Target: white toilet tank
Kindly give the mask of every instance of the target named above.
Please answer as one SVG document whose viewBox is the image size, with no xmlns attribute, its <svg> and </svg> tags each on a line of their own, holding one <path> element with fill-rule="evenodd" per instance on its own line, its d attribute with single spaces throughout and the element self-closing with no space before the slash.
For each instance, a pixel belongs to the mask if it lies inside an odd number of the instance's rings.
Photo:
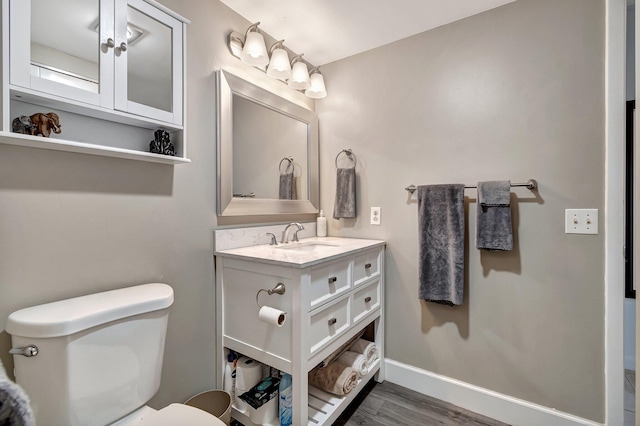
<svg viewBox="0 0 640 426">
<path fill-rule="evenodd" d="M 79 297 L 22 309 L 10 314 L 5 330 L 12 335 L 12 348 L 34 345 L 38 348 L 37 356 L 14 355 L 16 382 L 21 385 L 30 398 L 38 426 L 105 426 L 146 404 L 159 388 L 169 308 L 174 300 L 172 288 L 167 284 L 152 283 Z"/>
</svg>

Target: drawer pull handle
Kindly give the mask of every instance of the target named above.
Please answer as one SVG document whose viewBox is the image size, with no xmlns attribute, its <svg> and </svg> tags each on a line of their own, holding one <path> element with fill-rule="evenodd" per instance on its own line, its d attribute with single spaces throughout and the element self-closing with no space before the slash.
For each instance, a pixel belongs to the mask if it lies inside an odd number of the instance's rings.
<svg viewBox="0 0 640 426">
<path fill-rule="evenodd" d="M 366 303 L 372 302 L 371 301 L 371 296 L 370 298 L 369 296 L 365 298 L 364 301 Z"/>
<path fill-rule="evenodd" d="M 371 263 L 367 263 L 364 265 L 365 269 L 368 269 L 372 267 L 372 264 Z"/>
<path fill-rule="evenodd" d="M 332 318 L 328 320 L 328 325 L 331 326 L 335 325 L 337 321 L 337 319 L 336 318 Z"/>
<path fill-rule="evenodd" d="M 335 283 L 336 281 L 337 283 L 337 277 L 329 277 L 328 279 L 328 283 L 331 284 Z"/>
</svg>

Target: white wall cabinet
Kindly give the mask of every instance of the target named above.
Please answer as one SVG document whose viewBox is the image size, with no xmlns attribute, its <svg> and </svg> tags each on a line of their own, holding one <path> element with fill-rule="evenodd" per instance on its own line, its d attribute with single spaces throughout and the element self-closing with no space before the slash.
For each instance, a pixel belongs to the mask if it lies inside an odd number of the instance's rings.
<svg viewBox="0 0 640 426">
<path fill-rule="evenodd" d="M 379 381 L 383 380 L 384 289 L 384 242 L 378 241 L 361 249 L 309 265 L 285 266 L 259 260 L 225 256 L 224 252 L 216 252 L 217 284 L 218 388 L 223 386 L 225 347 L 292 375 L 293 413 L 293 425 L 331 425 L 369 380 L 374 376 Z M 381 359 L 372 365 L 367 375 L 360 380 L 356 389 L 344 397 L 332 395 L 308 385 L 308 372 L 328 356 L 364 329 L 369 340 L 376 342 Z M 259 299 L 261 303 L 286 312 L 287 320 L 281 328 L 259 320 L 256 296 L 259 289 L 272 289 L 279 283 L 283 283 L 287 289 L 284 295 L 261 293 Z M 246 413 L 234 407 L 233 417 L 248 426 L 253 425 Z M 277 417 L 266 425 L 280 425 Z"/>
<path fill-rule="evenodd" d="M 185 37 L 187 20 L 152 0 L 2 0 L 3 8 L 3 112 L 1 142 L 5 143 L 170 163 L 188 162 L 184 137 L 184 101 Z M 17 116 L 50 111 L 55 112 L 60 116 L 63 134 L 47 139 L 10 134 L 12 120 Z M 149 144 L 156 129 L 167 130 L 176 149 L 176 158 L 149 153 Z"/>
</svg>

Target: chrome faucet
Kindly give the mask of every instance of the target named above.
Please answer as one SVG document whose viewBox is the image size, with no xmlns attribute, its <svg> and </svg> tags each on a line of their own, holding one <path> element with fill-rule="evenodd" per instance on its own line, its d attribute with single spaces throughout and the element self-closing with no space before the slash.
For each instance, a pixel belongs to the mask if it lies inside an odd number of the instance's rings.
<svg viewBox="0 0 640 426">
<path fill-rule="evenodd" d="M 298 235 L 297 235 L 299 231 L 304 230 L 304 227 L 299 223 L 290 223 L 290 224 L 286 226 L 282 234 L 281 243 L 287 243 L 288 232 L 290 227 L 294 226 L 298 227 L 297 228 L 291 241 L 295 242 L 299 241 L 298 239 Z"/>
</svg>

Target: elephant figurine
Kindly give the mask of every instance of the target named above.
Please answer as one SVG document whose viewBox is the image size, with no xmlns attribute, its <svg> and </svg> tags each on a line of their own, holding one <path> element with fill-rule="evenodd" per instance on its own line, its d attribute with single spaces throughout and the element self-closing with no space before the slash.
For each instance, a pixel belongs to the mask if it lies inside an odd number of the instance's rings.
<svg viewBox="0 0 640 426">
<path fill-rule="evenodd" d="M 47 113 L 37 113 L 30 116 L 30 118 L 33 127 L 30 130 L 30 134 L 36 136 L 40 135 L 44 137 L 49 137 L 52 131 L 57 134 L 61 134 L 61 127 L 58 115 L 52 112 Z"/>
</svg>

